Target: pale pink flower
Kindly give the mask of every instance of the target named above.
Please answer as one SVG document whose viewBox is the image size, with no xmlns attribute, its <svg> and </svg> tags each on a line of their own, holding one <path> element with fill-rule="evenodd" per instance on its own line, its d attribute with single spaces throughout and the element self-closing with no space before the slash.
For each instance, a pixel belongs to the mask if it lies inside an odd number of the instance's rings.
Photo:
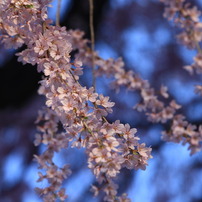
<svg viewBox="0 0 202 202">
<path fill-rule="evenodd" d="M 67 198 L 68 197 L 65 193 L 65 189 L 63 188 L 57 193 L 61 201 L 65 201 Z"/>
<path fill-rule="evenodd" d="M 170 102 L 170 106 L 174 109 L 180 109 L 182 107 L 178 104 L 177 104 L 175 100 L 173 100 Z"/>
<path fill-rule="evenodd" d="M 195 85 L 195 91 L 197 94 L 202 95 L 202 86 L 200 85 Z"/>
<path fill-rule="evenodd" d="M 36 134 L 35 136 L 34 145 L 37 146 L 41 144 L 41 141 L 42 139 L 40 134 Z"/>
<path fill-rule="evenodd" d="M 106 110 L 98 108 L 97 110 L 96 108 L 94 112 L 97 118 L 97 119 L 101 119 L 102 117 L 106 117 L 108 113 L 107 112 Z"/>
<path fill-rule="evenodd" d="M 106 148 L 108 151 L 114 150 L 112 151 L 118 151 L 117 147 L 119 146 L 119 142 L 115 139 L 117 138 L 111 137 L 110 136 L 108 140 L 107 138 L 107 142 L 106 140 L 103 144 Z"/>
<path fill-rule="evenodd" d="M 92 185 L 91 187 L 91 191 L 95 194 L 93 195 L 96 196 L 99 194 L 99 188 L 96 186 Z"/>
<path fill-rule="evenodd" d="M 51 57 L 55 60 L 57 60 L 61 58 L 62 56 L 60 54 L 58 47 L 56 45 L 52 45 L 50 49 L 49 47 L 49 52 Z"/>
<path fill-rule="evenodd" d="M 34 43 L 36 43 L 36 46 L 34 48 L 35 53 L 38 53 L 40 57 L 41 56 L 42 56 L 48 49 L 49 48 L 46 42 L 44 41 L 38 40 Z"/>
<path fill-rule="evenodd" d="M 125 126 L 124 125 L 120 123 L 120 120 L 116 120 L 116 121 L 112 123 L 112 127 L 115 133 L 122 133 L 123 129 L 124 131 Z"/>
<path fill-rule="evenodd" d="M 57 170 L 57 166 L 52 166 L 48 168 L 46 172 L 47 173 L 47 177 L 50 178 L 54 178 L 56 176 Z"/>
<path fill-rule="evenodd" d="M 102 149 L 94 148 L 92 151 L 92 153 L 90 153 L 90 157 L 96 160 L 94 161 L 97 163 L 105 163 L 107 161 L 107 157 L 108 159 L 111 155 L 106 149 Z"/>
<path fill-rule="evenodd" d="M 123 133 L 123 137 L 127 140 L 129 138 L 134 137 L 135 133 L 136 135 L 137 129 L 133 128 L 132 127 L 131 129 L 129 124 L 125 124 L 125 125 L 122 131 Z M 137 139 L 138 141 L 138 138 Z"/>
<path fill-rule="evenodd" d="M 114 106 L 115 103 L 113 102 L 109 102 L 109 97 L 107 97 L 109 96 L 105 97 L 101 94 L 100 96 L 99 94 L 99 100 L 96 101 L 96 104 L 99 105 L 100 105 L 106 108 L 110 108 Z"/>
<path fill-rule="evenodd" d="M 167 92 L 168 88 L 167 87 L 162 85 L 160 90 L 160 94 L 165 98 L 168 98 L 169 96 Z"/>
<path fill-rule="evenodd" d="M 57 63 L 56 63 L 52 61 L 49 63 L 44 63 L 44 74 L 47 76 L 51 76 L 49 75 L 54 76 L 56 71 L 58 70 L 58 66 Z"/>
<path fill-rule="evenodd" d="M 187 65 L 183 67 L 184 69 L 188 71 L 192 76 L 194 72 L 194 69 L 192 65 Z"/>
<path fill-rule="evenodd" d="M 97 97 L 98 97 L 98 94 L 94 92 L 94 88 L 92 87 L 88 89 L 87 92 L 87 96 L 89 101 L 94 102 L 95 102 Z"/>
<path fill-rule="evenodd" d="M 76 102 L 72 99 L 65 99 L 61 100 L 61 102 L 63 106 L 62 107 L 66 113 L 72 110 L 73 110 L 73 109 L 76 104 Z"/>
<path fill-rule="evenodd" d="M 145 102 L 146 101 L 147 102 L 155 98 L 153 89 L 144 89 L 144 87 L 141 91 L 141 94 Z"/>
</svg>

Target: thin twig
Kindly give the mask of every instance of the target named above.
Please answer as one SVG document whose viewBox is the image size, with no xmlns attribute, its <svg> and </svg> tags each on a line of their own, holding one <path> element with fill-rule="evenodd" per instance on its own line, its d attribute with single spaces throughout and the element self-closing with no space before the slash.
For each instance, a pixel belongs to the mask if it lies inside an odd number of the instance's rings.
<svg viewBox="0 0 202 202">
<path fill-rule="evenodd" d="M 89 0 L 89 8 L 90 12 L 89 17 L 90 33 L 91 37 L 91 43 L 92 59 L 92 66 L 93 80 L 92 84 L 94 88 L 95 91 L 96 89 L 96 83 L 95 68 L 95 58 L 94 54 L 95 44 L 94 26 L 94 20 L 93 13 L 94 9 L 93 0 Z"/>
<path fill-rule="evenodd" d="M 56 26 L 60 26 L 60 14 L 61 4 L 61 0 L 57 0 L 58 3 L 57 6 L 56 21 Z"/>
</svg>

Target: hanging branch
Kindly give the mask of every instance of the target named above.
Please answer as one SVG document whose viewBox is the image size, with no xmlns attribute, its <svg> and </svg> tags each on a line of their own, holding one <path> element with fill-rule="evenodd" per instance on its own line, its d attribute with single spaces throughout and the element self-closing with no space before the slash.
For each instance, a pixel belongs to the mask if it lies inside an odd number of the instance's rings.
<svg viewBox="0 0 202 202">
<path fill-rule="evenodd" d="M 89 17 L 90 33 L 91 37 L 91 43 L 92 59 L 92 66 L 93 70 L 92 68 L 93 80 L 92 84 L 94 88 L 95 90 L 96 88 L 96 83 L 95 68 L 95 58 L 94 53 L 95 45 L 95 41 L 94 26 L 94 16 L 93 18 L 94 12 L 93 13 L 94 9 L 93 0 L 89 0 L 89 8 L 90 12 Z"/>
<path fill-rule="evenodd" d="M 56 26 L 60 26 L 60 14 L 61 4 L 61 0 L 58 0 L 57 8 L 56 19 Z"/>
</svg>

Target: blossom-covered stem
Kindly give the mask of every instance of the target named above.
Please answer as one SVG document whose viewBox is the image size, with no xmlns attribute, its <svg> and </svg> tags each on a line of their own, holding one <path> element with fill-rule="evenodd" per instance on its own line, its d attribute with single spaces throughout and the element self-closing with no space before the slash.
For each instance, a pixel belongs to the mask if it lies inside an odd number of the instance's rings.
<svg viewBox="0 0 202 202">
<path fill-rule="evenodd" d="M 81 84 L 79 83 L 78 80 L 77 81 L 74 75 L 70 69 L 69 71 L 73 78 L 75 82 L 79 85 Z M 106 117 L 102 116 L 102 120 L 106 123 L 108 123 L 108 119 L 107 121 Z M 94 101 L 93 103 L 94 106 L 97 110 L 98 108 L 98 107 Z"/>
</svg>

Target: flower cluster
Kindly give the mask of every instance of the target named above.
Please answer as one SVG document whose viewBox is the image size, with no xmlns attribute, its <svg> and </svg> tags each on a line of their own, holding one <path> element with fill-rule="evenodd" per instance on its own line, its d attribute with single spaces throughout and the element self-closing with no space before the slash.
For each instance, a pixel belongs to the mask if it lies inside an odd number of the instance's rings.
<svg viewBox="0 0 202 202">
<path fill-rule="evenodd" d="M 188 65 L 184 67 L 187 70 L 192 74 L 195 70 L 198 73 L 202 73 L 202 52 L 200 46 L 201 41 L 202 43 L 202 22 L 200 22 L 201 13 L 197 8 L 196 6 L 192 7 L 189 2 L 187 4 L 185 0 L 159 0 L 165 4 L 166 8 L 165 7 L 164 17 L 168 18 L 169 20 L 173 20 L 174 23 L 181 29 L 181 33 L 177 36 L 180 42 L 189 48 L 194 49 L 196 49 L 198 53 L 197 54 L 194 58 L 194 62 L 192 65 Z"/>
<path fill-rule="evenodd" d="M 21 47 L 24 43 L 29 44 L 29 40 L 32 43 L 35 39 L 35 38 L 42 29 L 42 21 L 46 19 L 47 17 L 47 4 L 51 1 L 49 0 L 40 1 L 38 0 L 3 0 L 0 4 L 0 40 L 4 43 L 7 48 L 16 48 Z"/>
<path fill-rule="evenodd" d="M 188 143 L 189 145 L 188 149 L 192 150 L 191 151 L 191 154 L 201 151 L 202 133 L 202 125 L 200 125 L 197 129 L 197 126 L 189 123 L 186 121 L 184 116 L 179 114 L 180 115 L 175 115 L 172 121 L 170 131 L 166 132 L 163 132 L 163 139 L 167 141 L 170 141 L 178 143 L 181 142 L 184 144 Z"/>
<path fill-rule="evenodd" d="M 88 140 L 89 144 L 87 146 L 87 152 L 89 155 L 88 163 L 90 168 L 92 169 L 99 182 L 103 187 L 103 189 L 107 196 L 105 197 L 107 201 L 115 201 L 119 198 L 116 197 L 117 193 L 117 185 L 111 180 L 120 172 L 121 168 L 125 167 L 129 169 L 146 169 L 147 162 L 148 158 L 151 158 L 150 151 L 151 153 L 151 148 L 146 148 L 144 144 L 139 144 L 138 142 L 139 138 L 135 136 L 137 130 L 133 128 L 131 129 L 128 124 L 124 125 L 117 121 L 111 124 L 107 122 L 102 125 L 100 130 L 90 136 Z"/>
<path fill-rule="evenodd" d="M 24 64 L 29 63 L 33 65 L 37 64 L 38 71 L 44 72 L 44 78 L 40 83 L 39 94 L 46 96 L 46 107 L 40 113 L 37 121 L 39 133 L 36 134 L 35 145 L 43 144 L 46 145 L 46 149 L 40 156 L 34 155 L 41 169 L 45 170 L 45 174 L 40 172 L 38 181 L 47 180 L 49 184 L 47 188 L 37 188 L 37 192 L 43 196 L 44 201 L 56 201 L 58 197 L 63 202 L 67 197 L 61 183 L 71 174 L 68 164 L 61 167 L 57 166 L 53 160 L 54 154 L 63 148 L 72 147 L 84 147 L 88 156 L 88 165 L 95 175 L 99 183 L 106 195 L 105 201 L 129 201 L 125 193 L 121 196 L 117 196 L 117 186 L 113 180 L 124 166 L 129 169 L 145 169 L 148 161 L 151 157 L 151 149 L 138 142 L 139 138 L 135 137 L 136 129 L 131 129 L 128 124 L 124 125 L 117 121 L 113 123 L 109 123 L 105 117 L 112 112 L 113 102 L 103 95 L 96 93 L 93 87 L 89 88 L 83 87 L 79 82 L 79 77 L 83 72 L 81 67 L 83 62 L 91 64 L 93 52 L 88 48 L 87 52 L 80 51 L 73 60 L 70 56 L 71 51 L 75 49 L 85 50 L 81 47 L 86 47 L 87 41 L 82 39 L 80 32 L 74 31 L 67 32 L 65 28 L 51 25 L 49 19 L 47 21 L 46 8 L 49 1 L 21 1 L 7 0 L 0 3 L 0 20 L 1 24 L 0 29 L 2 34 L 1 41 L 6 44 L 15 48 L 19 47 L 24 43 L 27 47 L 25 50 L 17 54 L 19 56 L 18 60 Z M 64 127 L 60 129 L 59 125 Z"/>
<path fill-rule="evenodd" d="M 55 113 L 50 108 L 46 108 L 40 111 L 39 110 L 39 115 L 37 120 L 38 126 L 38 131 L 41 133 L 36 134 L 36 137 L 34 143 L 36 147 L 42 143 L 47 146 L 46 150 L 39 156 L 35 155 L 35 158 L 39 165 L 39 168 L 45 170 L 45 174 L 40 172 L 38 173 L 39 177 L 38 182 L 40 182 L 46 179 L 50 185 L 44 188 L 36 188 L 37 193 L 41 196 L 43 196 L 43 200 L 47 202 L 56 201 L 58 197 L 63 202 L 67 197 L 65 190 L 62 186 L 63 181 L 71 174 L 71 170 L 69 169 L 69 165 L 64 165 L 63 167 L 59 167 L 54 163 L 53 158 L 55 152 L 59 152 L 63 148 L 67 148 L 69 143 L 69 139 L 66 134 L 58 131 L 58 124 L 59 120 Z"/>
<path fill-rule="evenodd" d="M 192 75 L 195 71 L 198 75 L 202 73 L 202 51 L 201 47 L 202 37 L 202 22 L 200 22 L 201 14 L 201 13 L 197 8 L 196 6 L 192 7 L 191 8 L 190 3 L 186 3 L 185 0 L 178 0 L 180 1 L 173 0 L 169 1 L 165 0 L 159 0 L 164 3 L 166 7 L 165 9 L 164 16 L 175 23 L 175 25 L 181 29 L 181 33 L 177 35 L 177 37 L 181 43 L 189 48 L 198 50 L 197 51 L 197 55 L 192 59 L 194 60 L 193 64 L 184 66 L 184 70 L 185 69 Z M 197 85 L 196 90 L 194 91 L 199 92 L 198 89 L 202 87 L 201 85 Z"/>
</svg>

